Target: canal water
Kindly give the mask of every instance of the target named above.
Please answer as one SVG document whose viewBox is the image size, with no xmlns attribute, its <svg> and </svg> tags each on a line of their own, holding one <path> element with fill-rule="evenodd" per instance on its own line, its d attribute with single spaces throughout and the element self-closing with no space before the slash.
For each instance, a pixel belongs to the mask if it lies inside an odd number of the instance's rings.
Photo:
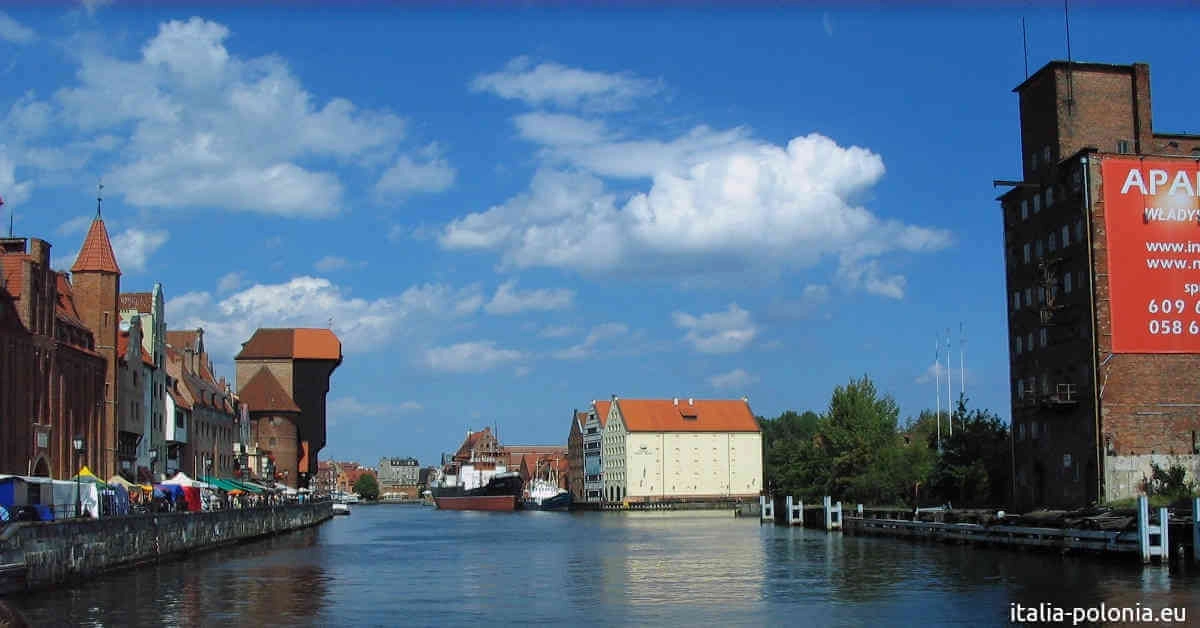
<svg viewBox="0 0 1200 628">
<path fill-rule="evenodd" d="M 1044 603 L 1067 607 L 1186 607 L 1188 623 L 1200 622 L 1200 573 L 1139 566 L 1121 561 L 918 543 L 771 526 L 716 513 L 482 513 L 439 511 L 416 505 L 355 506 L 352 515 L 278 538 L 204 553 L 185 560 L 108 575 L 81 586 L 3 600 L 35 625 L 122 626 L 308 626 L 470 626 L 556 623 L 562 625 L 1006 625 L 1013 602 L 1032 607 Z"/>
</svg>

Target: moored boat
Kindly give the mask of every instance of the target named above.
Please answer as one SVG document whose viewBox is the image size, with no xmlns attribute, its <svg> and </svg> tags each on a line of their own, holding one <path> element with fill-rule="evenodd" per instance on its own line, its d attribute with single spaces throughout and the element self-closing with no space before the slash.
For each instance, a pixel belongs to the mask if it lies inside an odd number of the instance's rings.
<svg viewBox="0 0 1200 628">
<path fill-rule="evenodd" d="M 465 510 L 510 511 L 515 510 L 522 491 L 523 482 L 516 472 L 502 472 L 492 476 L 484 486 L 466 490 L 460 485 L 431 487 L 434 502 L 440 510 Z"/>
<path fill-rule="evenodd" d="M 569 509 L 572 503 L 572 497 L 570 492 L 548 481 L 534 478 L 530 483 L 528 495 L 523 501 L 522 505 L 523 509 L 532 510 L 564 511 Z"/>
<path fill-rule="evenodd" d="M 348 504 L 344 503 L 335 502 L 332 506 L 332 513 L 335 515 L 350 515 L 351 513 L 350 508 Z"/>
</svg>

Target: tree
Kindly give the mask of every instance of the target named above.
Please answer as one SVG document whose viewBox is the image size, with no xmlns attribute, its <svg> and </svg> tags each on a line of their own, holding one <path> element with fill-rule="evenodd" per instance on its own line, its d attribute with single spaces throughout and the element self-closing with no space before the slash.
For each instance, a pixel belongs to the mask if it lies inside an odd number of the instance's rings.
<svg viewBox="0 0 1200 628">
<path fill-rule="evenodd" d="M 942 454 L 933 472 L 930 483 L 936 497 L 940 500 L 968 506 L 979 505 L 999 505 L 1007 502 L 1011 485 L 1011 454 L 1008 430 L 999 417 L 990 411 L 976 408 L 968 411 L 966 398 L 960 396 L 955 412 L 953 436 L 943 431 Z"/>
<path fill-rule="evenodd" d="M 362 473 L 354 483 L 353 487 L 353 491 L 363 499 L 370 501 L 378 499 L 380 492 L 379 486 L 374 475 L 370 473 Z"/>
<path fill-rule="evenodd" d="M 818 461 L 825 466 L 824 494 L 843 499 L 874 503 L 894 499 L 894 485 L 891 481 L 898 466 L 900 441 L 897 431 L 899 407 L 890 395 L 879 396 L 875 386 L 866 374 L 860 379 L 851 381 L 846 385 L 835 388 L 828 411 L 820 425 L 817 438 L 821 452 Z"/>
</svg>

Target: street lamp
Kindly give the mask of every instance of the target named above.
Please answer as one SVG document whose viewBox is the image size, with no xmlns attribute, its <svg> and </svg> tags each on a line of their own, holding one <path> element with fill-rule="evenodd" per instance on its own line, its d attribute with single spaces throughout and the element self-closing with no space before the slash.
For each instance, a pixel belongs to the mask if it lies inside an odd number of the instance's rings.
<svg viewBox="0 0 1200 628">
<path fill-rule="evenodd" d="M 86 451 L 86 443 L 83 435 L 76 435 L 73 440 L 73 447 L 76 454 L 78 463 Z M 82 517 L 81 496 L 81 473 L 77 472 L 76 478 L 77 490 L 77 502 L 76 517 Z"/>
</svg>

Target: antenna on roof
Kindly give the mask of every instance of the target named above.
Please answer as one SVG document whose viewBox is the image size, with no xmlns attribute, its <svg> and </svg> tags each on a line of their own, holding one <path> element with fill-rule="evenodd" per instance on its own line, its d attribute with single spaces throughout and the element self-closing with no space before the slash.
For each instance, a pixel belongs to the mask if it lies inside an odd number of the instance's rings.
<svg viewBox="0 0 1200 628">
<path fill-rule="evenodd" d="M 14 208 L 10 207 L 10 214 L 9 237 L 13 238 Z M 0 197 L 0 206 L 3 206 L 5 204 L 3 199 L 4 198 Z"/>
<path fill-rule="evenodd" d="M 1026 80 L 1029 78 L 1029 62 L 1026 21 L 1023 14 L 1020 20 L 1022 35 L 1025 76 Z"/>
<path fill-rule="evenodd" d="M 101 217 L 102 191 L 104 186 L 103 186 L 102 182 L 98 182 L 97 187 L 97 211 L 96 218 L 100 219 Z"/>
<path fill-rule="evenodd" d="M 1068 112 L 1072 111 L 1074 101 L 1073 96 L 1073 82 L 1072 59 L 1070 41 L 1069 0 L 1064 0 L 1064 10 L 1067 58 L 1067 79 L 1068 86 L 1067 106 Z"/>
</svg>

